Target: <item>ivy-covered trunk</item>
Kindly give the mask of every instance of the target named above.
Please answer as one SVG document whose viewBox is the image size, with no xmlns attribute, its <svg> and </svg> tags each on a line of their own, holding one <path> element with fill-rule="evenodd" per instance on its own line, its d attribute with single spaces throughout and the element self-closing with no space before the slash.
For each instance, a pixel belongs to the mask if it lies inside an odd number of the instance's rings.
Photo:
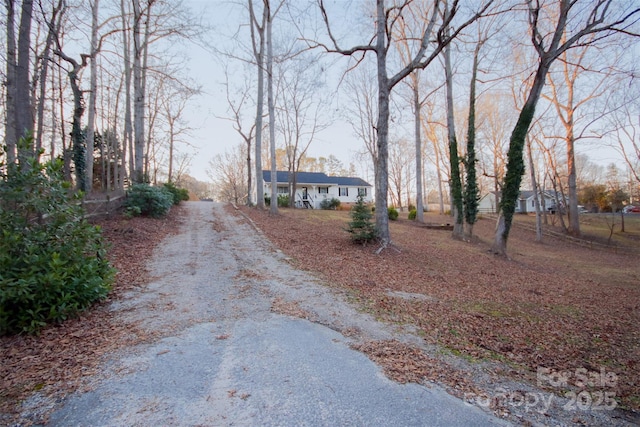
<svg viewBox="0 0 640 427">
<path fill-rule="evenodd" d="M 477 78 L 478 58 L 481 44 L 480 41 L 475 47 L 472 74 L 470 86 L 470 94 L 468 124 L 466 166 L 466 183 L 464 195 L 464 213 L 466 225 L 466 237 L 471 238 L 473 234 L 473 226 L 477 220 L 478 206 L 479 199 L 476 172 L 475 133 L 476 82 Z"/>
<path fill-rule="evenodd" d="M 507 242 L 520 190 L 520 186 L 525 169 L 523 153 L 527 134 L 535 113 L 535 108 L 545 83 L 546 75 L 549 69 L 550 61 L 541 60 L 537 71 L 527 100 L 521 111 L 511 136 L 507 158 L 507 167 L 502 189 L 500 205 L 500 212 L 496 227 L 496 232 L 492 251 L 497 254 L 506 255 Z"/>
<path fill-rule="evenodd" d="M 455 133 L 455 127 L 453 107 L 452 73 L 449 44 L 444 49 L 445 64 L 447 103 L 447 121 L 450 163 L 451 174 L 450 181 L 450 188 L 452 200 L 452 212 L 454 220 L 453 238 L 463 238 L 463 201 L 458 152 L 457 141 Z"/>
<path fill-rule="evenodd" d="M 69 72 L 69 79 L 73 94 L 74 100 L 74 105 L 71 136 L 73 151 L 73 160 L 75 168 L 77 188 L 82 191 L 87 191 L 86 156 L 86 145 L 85 136 L 82 131 L 81 124 L 82 117 L 84 113 L 84 99 L 82 91 L 79 86 L 77 70 L 78 66 Z"/>
</svg>

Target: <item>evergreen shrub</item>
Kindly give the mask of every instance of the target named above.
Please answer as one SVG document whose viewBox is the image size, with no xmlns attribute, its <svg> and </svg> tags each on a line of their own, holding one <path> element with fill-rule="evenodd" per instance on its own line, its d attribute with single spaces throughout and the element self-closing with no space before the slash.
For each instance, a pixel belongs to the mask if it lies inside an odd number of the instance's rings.
<svg viewBox="0 0 640 427">
<path fill-rule="evenodd" d="M 320 204 L 321 209 L 327 210 L 331 210 L 332 209 L 336 210 L 341 204 L 340 200 L 336 198 L 332 198 L 330 199 L 324 199 Z"/>
<path fill-rule="evenodd" d="M 141 184 L 135 184 L 127 191 L 127 199 L 125 203 L 125 214 L 132 216 L 136 216 L 140 215 L 158 218 L 166 215 L 174 203 L 174 195 L 166 188 L 155 187 L 145 183 Z"/>
<path fill-rule="evenodd" d="M 359 195 L 356 203 L 352 208 L 350 213 L 351 219 L 346 230 L 351 234 L 351 238 L 353 242 L 364 244 L 376 238 L 377 234 L 375 226 L 371 221 L 373 216 L 372 209 L 365 203 L 362 195 Z"/>
<path fill-rule="evenodd" d="M 63 180 L 63 163 L 59 159 L 41 165 L 34 158 L 17 164 L 0 165 L 0 222 L 2 226 L 0 233 L 0 335 L 16 333 L 35 333 L 46 324 L 60 322 L 76 315 L 93 303 L 106 297 L 111 288 L 115 272 L 106 259 L 106 246 L 102 238 L 100 228 L 89 224 L 83 217 L 84 213 L 79 202 L 81 194 L 72 194 L 69 183 Z M 19 142 L 27 147 L 32 146 L 32 138 Z"/>
<path fill-rule="evenodd" d="M 179 205 L 183 201 L 189 201 L 189 191 L 186 189 L 177 187 L 172 183 L 170 182 L 163 185 L 164 189 L 170 192 L 172 196 L 174 205 Z"/>
<path fill-rule="evenodd" d="M 397 209 L 393 207 L 388 207 L 388 219 L 396 221 L 399 215 L 399 214 Z"/>
<path fill-rule="evenodd" d="M 278 207 L 288 207 L 290 199 L 288 195 L 283 194 L 279 194 L 277 199 Z M 271 198 L 269 195 L 265 194 L 264 198 L 266 206 L 270 206 L 271 202 Z"/>
</svg>

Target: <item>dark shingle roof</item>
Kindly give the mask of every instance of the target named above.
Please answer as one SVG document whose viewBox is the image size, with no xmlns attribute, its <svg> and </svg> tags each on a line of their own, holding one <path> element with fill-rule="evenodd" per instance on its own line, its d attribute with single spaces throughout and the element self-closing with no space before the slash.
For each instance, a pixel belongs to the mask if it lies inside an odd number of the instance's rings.
<svg viewBox="0 0 640 427">
<path fill-rule="evenodd" d="M 296 182 L 299 184 L 318 184 L 350 186 L 371 187 L 367 182 L 360 178 L 354 177 L 342 177 L 328 176 L 324 173 L 318 172 L 297 172 Z M 288 183 L 289 174 L 287 171 L 276 171 L 276 178 L 278 183 Z M 263 179 L 266 183 L 271 181 L 271 171 L 263 170 Z"/>
</svg>

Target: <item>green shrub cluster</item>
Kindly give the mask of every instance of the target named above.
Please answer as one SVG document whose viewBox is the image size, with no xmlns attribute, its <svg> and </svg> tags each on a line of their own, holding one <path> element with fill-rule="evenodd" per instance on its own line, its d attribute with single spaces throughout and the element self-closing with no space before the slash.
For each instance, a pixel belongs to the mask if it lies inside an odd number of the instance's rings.
<svg viewBox="0 0 640 427">
<path fill-rule="evenodd" d="M 290 199 L 288 195 L 280 194 L 277 199 L 278 203 L 278 207 L 288 207 L 289 205 Z M 270 206 L 271 198 L 270 196 L 266 195 L 265 194 L 264 201 L 265 199 L 265 204 L 266 206 Z"/>
<path fill-rule="evenodd" d="M 325 199 L 321 201 L 320 206 L 321 209 L 326 210 L 337 209 L 341 204 L 340 200 L 337 198 L 333 198 L 329 199 Z"/>
<path fill-rule="evenodd" d="M 176 205 L 180 204 L 180 202 L 189 200 L 189 191 L 186 189 L 177 187 L 172 183 L 164 183 L 163 188 L 171 193 L 173 198 L 173 204 Z"/>
<path fill-rule="evenodd" d="M 348 224 L 347 230 L 351 235 L 352 241 L 364 244 L 376 238 L 377 234 L 375 226 L 371 221 L 373 216 L 372 209 L 365 203 L 362 195 L 359 195 L 356 203 L 352 208 L 350 214 L 352 220 Z"/>
<path fill-rule="evenodd" d="M 125 214 L 131 216 L 150 216 L 156 218 L 164 216 L 168 213 L 171 207 L 174 203 L 174 196 L 169 190 L 163 187 L 155 187 L 145 183 L 140 184 L 134 184 L 127 192 L 127 198 L 125 202 Z"/>
<path fill-rule="evenodd" d="M 414 208 L 409 211 L 408 218 L 410 220 L 415 220 L 417 215 L 417 210 Z"/>
<path fill-rule="evenodd" d="M 0 335 L 15 333 L 34 333 L 47 324 L 64 321 L 90 306 L 94 302 L 107 296 L 114 277 L 114 270 L 107 261 L 105 248 L 99 227 L 90 225 L 83 217 L 83 211 L 78 201 L 80 195 L 70 196 L 70 184 L 63 180 L 63 163 L 58 160 L 44 164 L 32 160 L 19 165 L 11 164 L 4 171 L 0 166 L 0 222 L 2 226 L 0 233 Z"/>
<path fill-rule="evenodd" d="M 397 220 L 399 214 L 396 208 L 392 207 L 388 207 L 388 218 L 391 220 Z"/>
</svg>

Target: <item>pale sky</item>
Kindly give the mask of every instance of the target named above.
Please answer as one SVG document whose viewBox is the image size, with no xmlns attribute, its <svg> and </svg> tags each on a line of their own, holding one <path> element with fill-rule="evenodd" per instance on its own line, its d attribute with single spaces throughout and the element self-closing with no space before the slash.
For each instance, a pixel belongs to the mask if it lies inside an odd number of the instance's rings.
<svg viewBox="0 0 640 427">
<path fill-rule="evenodd" d="M 205 172 L 209 162 L 215 155 L 231 149 L 242 142 L 240 135 L 234 130 L 232 122 L 220 118 L 228 115 L 225 94 L 222 57 L 214 55 L 195 45 L 190 45 L 189 51 L 191 76 L 202 86 L 203 94 L 192 101 L 187 112 L 192 127 L 193 143 L 197 148 L 198 153 L 193 160 L 190 167 L 190 174 L 199 180 L 210 181 Z M 356 139 L 350 125 L 339 117 L 334 119 L 329 128 L 319 134 L 309 148 L 308 155 L 312 157 L 335 155 L 347 166 L 353 162 L 359 175 L 365 179 L 373 180 L 355 159 L 355 152 L 363 150 L 363 144 Z M 184 0 L 185 4 L 215 28 L 212 37 L 221 43 L 226 35 L 234 34 L 240 23 L 247 21 L 243 7 L 234 2 L 223 0 Z M 611 148 L 604 149 L 598 144 L 579 144 L 578 152 L 586 153 L 594 162 L 604 165 L 615 162 L 624 167 L 618 154 Z M 350 2 L 344 1 L 345 8 L 358 6 L 360 1 Z M 342 7 L 341 0 L 327 2 L 334 7 Z M 252 121 L 255 113 L 255 106 L 250 111 Z M 335 110 L 335 104 L 326 107 Z M 438 64 L 434 63 L 430 66 L 437 68 Z M 343 73 L 341 67 L 338 73 Z"/>
<path fill-rule="evenodd" d="M 203 94 L 192 101 L 187 111 L 191 124 L 195 128 L 192 132 L 194 144 L 198 146 L 198 154 L 191 163 L 190 174 L 199 180 L 210 181 L 205 172 L 209 162 L 214 156 L 243 142 L 240 135 L 233 129 L 233 122 L 219 118 L 228 115 L 228 106 L 225 96 L 223 65 L 221 59 L 199 47 L 192 45 L 189 51 L 191 76 L 202 86 Z M 355 162 L 353 158 L 354 153 L 362 148 L 361 144 L 354 136 L 350 125 L 337 118 L 328 128 L 318 135 L 309 148 L 308 155 L 312 157 L 335 155 L 348 167 L 350 162 Z M 215 27 L 215 33 L 219 31 L 232 33 L 241 21 L 247 19 L 243 16 L 239 17 L 234 11 L 243 11 L 238 5 L 230 5 L 228 1 L 218 0 L 185 0 L 185 4 L 194 10 L 203 12 L 199 14 Z M 255 107 L 250 110 L 253 119 L 255 115 Z M 335 108 L 329 104 L 326 108 Z M 360 172 L 357 164 L 355 169 Z"/>
</svg>

